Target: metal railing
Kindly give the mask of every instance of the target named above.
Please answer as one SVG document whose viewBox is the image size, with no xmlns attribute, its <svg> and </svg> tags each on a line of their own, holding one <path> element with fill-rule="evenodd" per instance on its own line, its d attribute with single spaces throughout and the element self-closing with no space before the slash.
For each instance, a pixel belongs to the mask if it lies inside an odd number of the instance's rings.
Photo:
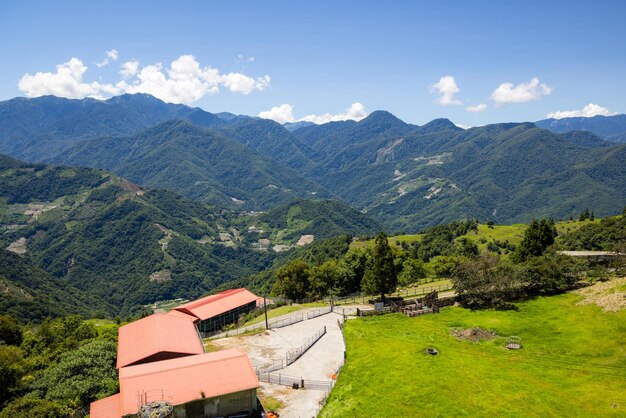
<svg viewBox="0 0 626 418">
<path fill-rule="evenodd" d="M 270 329 L 274 329 L 283 327 L 291 325 L 302 321 L 306 319 L 304 314 L 298 314 L 289 317 L 269 322 L 269 327 Z"/>
<path fill-rule="evenodd" d="M 307 319 L 311 319 L 319 316 L 327 314 L 331 312 L 332 312 L 332 308 L 328 306 L 328 308 L 319 309 L 312 311 L 307 312 L 306 317 L 307 315 Z"/>
<path fill-rule="evenodd" d="M 416 287 L 408 289 L 403 289 L 392 293 L 386 296 L 391 298 L 398 297 L 404 298 L 414 296 L 422 296 L 432 292 L 433 291 L 443 291 L 452 290 L 453 288 L 452 283 L 446 284 L 420 287 Z M 341 297 L 334 299 L 334 305 L 357 304 L 368 304 L 371 299 L 376 296 L 371 295 L 354 295 L 356 296 Z"/>
<path fill-rule="evenodd" d="M 255 372 L 258 376 L 280 370 L 295 362 L 299 358 L 319 340 L 322 336 L 326 334 L 326 327 L 324 326 L 313 335 L 303 344 L 301 346 L 288 351 L 283 359 L 273 359 L 269 362 L 263 363 L 254 367 Z"/>
<path fill-rule="evenodd" d="M 326 334 L 326 325 L 319 330 L 312 336 L 301 346 L 288 351 L 286 355 L 286 365 L 290 365 L 294 362 L 301 356 L 312 346 L 324 335 Z"/>
</svg>

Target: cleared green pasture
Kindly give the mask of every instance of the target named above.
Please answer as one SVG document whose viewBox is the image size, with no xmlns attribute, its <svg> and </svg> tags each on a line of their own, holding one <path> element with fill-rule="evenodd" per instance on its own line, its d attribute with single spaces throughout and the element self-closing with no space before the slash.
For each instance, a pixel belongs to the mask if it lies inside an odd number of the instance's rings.
<svg viewBox="0 0 626 418">
<path fill-rule="evenodd" d="M 589 417 L 626 415 L 626 311 L 608 313 L 593 305 L 578 306 L 579 295 L 568 294 L 541 298 L 519 304 L 519 311 L 471 311 L 461 308 L 444 308 L 441 314 L 410 318 L 399 314 L 351 320 L 346 323 L 347 361 L 322 413 L 322 417 L 494 416 L 525 417 Z M 450 334 L 450 329 L 479 327 L 495 331 L 500 337 L 489 341 L 473 342 L 458 339 Z M 520 350 L 512 351 L 505 349 L 506 336 L 520 336 L 524 347 Z M 435 347 L 440 353 L 435 357 L 424 352 L 429 347 Z"/>
</svg>

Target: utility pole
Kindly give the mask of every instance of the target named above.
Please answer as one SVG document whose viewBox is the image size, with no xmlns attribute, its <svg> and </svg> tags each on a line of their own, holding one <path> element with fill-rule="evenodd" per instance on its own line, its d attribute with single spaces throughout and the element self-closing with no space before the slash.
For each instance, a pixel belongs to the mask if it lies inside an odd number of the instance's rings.
<svg viewBox="0 0 626 418">
<path fill-rule="evenodd" d="M 267 305 L 266 296 L 264 293 L 264 308 L 265 316 L 266 330 L 269 330 L 268 320 L 267 311 Z"/>
</svg>

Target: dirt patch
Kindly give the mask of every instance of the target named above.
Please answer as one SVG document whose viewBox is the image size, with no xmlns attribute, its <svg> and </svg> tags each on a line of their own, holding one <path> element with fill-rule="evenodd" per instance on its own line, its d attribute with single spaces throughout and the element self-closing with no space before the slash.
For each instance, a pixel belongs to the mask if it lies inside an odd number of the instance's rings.
<svg viewBox="0 0 626 418">
<path fill-rule="evenodd" d="M 600 282 L 588 287 L 574 291 L 574 293 L 581 295 L 584 298 L 577 304 L 580 305 L 594 304 L 602 307 L 606 311 L 618 311 L 626 308 L 626 277 L 620 277 L 604 282 Z"/>
<path fill-rule="evenodd" d="M 153 272 L 149 277 L 150 282 L 162 283 L 167 282 L 171 280 L 171 271 L 169 270 L 162 270 L 157 272 Z"/>
<path fill-rule="evenodd" d="M 27 239 L 24 237 L 22 237 L 17 240 L 13 242 L 6 248 L 7 250 L 16 254 L 21 255 L 25 254 L 27 251 Z"/>
<path fill-rule="evenodd" d="M 493 331 L 487 330 L 480 328 L 470 328 L 468 329 L 452 329 L 450 333 L 454 336 L 460 340 L 463 340 L 475 342 L 479 342 L 485 340 L 491 340 L 497 338 L 497 334 Z"/>
</svg>

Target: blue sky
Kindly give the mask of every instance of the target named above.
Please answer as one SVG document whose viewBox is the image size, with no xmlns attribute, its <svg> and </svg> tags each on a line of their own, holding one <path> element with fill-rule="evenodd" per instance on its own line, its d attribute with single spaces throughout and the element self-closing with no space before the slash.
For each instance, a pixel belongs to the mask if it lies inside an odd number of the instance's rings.
<svg viewBox="0 0 626 418">
<path fill-rule="evenodd" d="M 254 115 L 278 107 L 267 115 L 283 120 L 297 120 L 309 115 L 309 120 L 320 121 L 345 117 L 358 118 L 375 109 L 386 109 L 408 122 L 422 124 L 440 116 L 468 126 L 507 121 L 537 120 L 557 111 L 581 111 L 587 104 L 587 114 L 625 113 L 626 81 L 626 2 L 440 1 L 422 2 L 310 1 L 229 1 L 23 2 L 0 2 L 0 99 L 55 93 L 69 97 L 94 96 L 105 97 L 123 92 L 147 91 L 169 101 L 183 102 L 214 112 L 224 111 Z M 125 79 L 120 73 L 122 64 L 137 61 L 127 67 Z"/>
</svg>

